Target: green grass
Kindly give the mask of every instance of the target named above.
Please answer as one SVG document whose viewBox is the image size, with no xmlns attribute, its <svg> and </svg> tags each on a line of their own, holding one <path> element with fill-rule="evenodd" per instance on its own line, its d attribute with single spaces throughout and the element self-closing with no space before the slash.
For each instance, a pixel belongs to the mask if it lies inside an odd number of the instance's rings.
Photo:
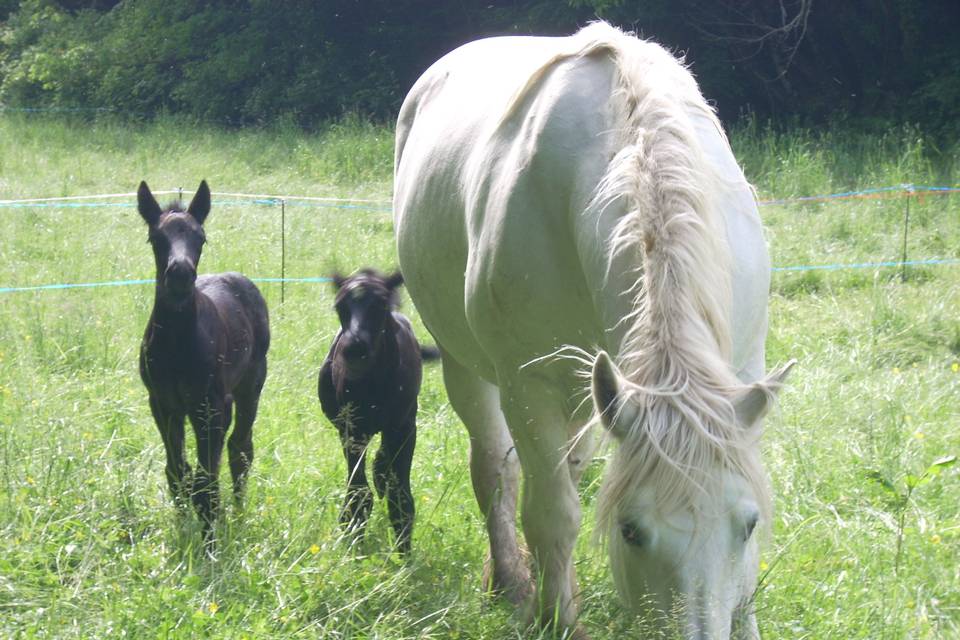
<svg viewBox="0 0 960 640">
<path fill-rule="evenodd" d="M 150 286 L 0 294 L 0 637 L 163 637 L 500 638 L 522 635 L 508 607 L 482 596 L 480 581 L 486 536 L 470 490 L 466 434 L 446 400 L 438 366 L 426 369 L 413 478 L 418 510 L 413 559 L 406 563 L 386 552 L 391 539 L 383 505 L 377 504 L 366 543 L 352 552 L 338 536 L 337 517 L 346 475 L 334 429 L 320 416 L 314 378 L 336 327 L 328 285 L 290 284 L 281 306 L 279 285 L 264 284 L 273 333 L 268 380 L 255 433 L 256 454 L 245 511 L 225 508 L 218 560 L 203 559 L 195 517 L 179 520 L 165 491 L 162 448 L 136 372 L 137 346 L 153 299 Z M 767 357 L 772 365 L 794 356 L 801 361 L 764 436 L 765 459 L 777 494 L 775 521 L 763 554 L 764 578 L 758 601 L 759 622 L 766 638 L 960 638 L 960 478 L 952 467 L 906 496 L 907 484 L 943 455 L 959 452 L 960 266 L 910 268 L 905 283 L 896 268 L 775 274 Z M 130 191 L 145 177 L 155 189 L 182 186 L 189 195 L 202 177 L 217 191 L 389 198 L 392 132 L 353 119 L 310 135 L 291 129 L 224 131 L 168 120 L 146 125 L 5 116 L 0 117 L 0 199 Z M 933 157 L 908 129 L 876 142 L 837 134 L 780 134 L 748 125 L 733 132 L 734 145 L 764 199 L 901 183 L 955 183 L 949 151 Z M 149 278 L 153 268 L 144 226 L 133 207 L 0 209 L 0 286 Z M 899 259 L 905 199 L 764 207 L 774 264 L 782 266 Z M 287 208 L 287 276 L 313 276 L 367 265 L 395 267 L 391 223 L 384 212 L 293 206 Z M 202 271 L 239 270 L 253 276 L 279 276 L 279 209 L 270 206 L 218 205 L 210 216 Z M 585 623 L 595 639 L 619 638 L 637 629 L 618 604 L 603 554 L 582 534 L 577 555 Z M 933 196 L 911 201 L 910 258 L 960 257 L 960 196 Z M 591 496 L 603 461 L 597 460 L 583 494 Z M 583 534 L 592 528 L 592 506 L 588 496 Z M 419 336 L 428 336 L 408 303 Z"/>
</svg>

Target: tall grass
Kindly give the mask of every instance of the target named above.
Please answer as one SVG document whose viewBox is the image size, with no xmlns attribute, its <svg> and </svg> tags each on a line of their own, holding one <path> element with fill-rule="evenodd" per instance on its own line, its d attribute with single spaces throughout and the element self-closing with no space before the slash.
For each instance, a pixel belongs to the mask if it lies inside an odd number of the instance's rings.
<svg viewBox="0 0 960 640">
<path fill-rule="evenodd" d="M 408 563 L 387 552 L 391 537 L 383 504 L 377 504 L 367 541 L 353 550 L 340 538 L 336 519 L 346 475 L 335 430 L 320 416 L 315 375 L 337 326 L 327 285 L 290 284 L 281 306 L 278 285 L 264 284 L 274 336 L 260 418 L 255 426 L 256 455 L 244 510 L 226 508 L 216 562 L 199 554 L 196 518 L 179 519 L 166 494 L 161 447 L 136 370 L 138 342 L 152 302 L 151 286 L 0 294 L 0 635 L 11 637 L 170 637 L 499 638 L 523 635 L 509 608 L 483 596 L 480 581 L 486 534 L 471 494 L 465 433 L 447 402 L 438 367 L 426 370 L 413 479 L 418 515 L 413 557 Z M 906 488 L 940 457 L 960 452 L 957 394 L 960 383 L 960 266 L 909 269 L 905 283 L 895 268 L 774 274 L 768 359 L 771 364 L 796 356 L 801 362 L 764 434 L 764 455 L 777 494 L 775 522 L 762 558 L 757 617 L 767 638 L 943 638 L 960 636 L 960 482 L 952 466 L 908 494 Z M 133 191 L 141 178 L 157 189 L 183 185 L 186 198 L 204 177 L 214 190 L 388 198 L 391 190 L 391 130 L 353 119 L 307 135 L 283 125 L 270 130 L 218 130 L 167 119 L 145 125 L 0 116 L 0 198 Z M 954 181 L 951 164 L 905 129 L 878 141 L 840 133 L 775 132 L 749 123 L 731 135 L 736 149 L 763 198 L 806 195 L 878 185 Z M 144 225 L 132 205 L 90 208 L 0 208 L 0 286 L 153 277 Z M 903 199 L 764 207 L 775 265 L 859 262 L 897 258 L 902 247 Z M 391 222 L 386 212 L 293 206 L 287 208 L 287 275 L 310 276 L 367 265 L 395 266 Z M 201 271 L 240 270 L 252 276 L 279 276 L 279 212 L 276 207 L 214 203 Z M 636 623 L 620 608 L 603 555 L 582 534 L 577 557 L 585 624 L 595 638 L 619 638 L 637 631 Z M 912 200 L 908 250 L 911 257 L 960 257 L 960 200 L 955 195 Z M 586 475 L 584 533 L 592 528 L 592 497 L 605 459 L 599 457 Z M 429 340 L 411 304 L 405 305 L 420 337 Z"/>
</svg>

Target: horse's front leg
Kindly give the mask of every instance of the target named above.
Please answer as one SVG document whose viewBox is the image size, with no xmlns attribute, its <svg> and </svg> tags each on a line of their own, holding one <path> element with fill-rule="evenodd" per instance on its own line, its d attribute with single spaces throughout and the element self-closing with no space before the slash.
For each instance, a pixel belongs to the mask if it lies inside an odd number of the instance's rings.
<svg viewBox="0 0 960 640">
<path fill-rule="evenodd" d="M 373 506 L 373 497 L 366 476 L 366 450 L 369 443 L 369 436 L 361 433 L 355 433 L 347 425 L 338 425 L 340 432 L 343 451 L 347 467 L 347 492 L 340 516 L 340 523 L 355 539 L 361 537 Z"/>
<path fill-rule="evenodd" d="M 164 445 L 166 457 L 165 473 L 170 491 L 175 503 L 178 508 L 183 508 L 187 501 L 190 490 L 190 481 L 191 469 L 184 456 L 184 426 L 185 416 L 164 409 L 155 397 L 151 395 L 149 403 L 156 424 Z"/>
<path fill-rule="evenodd" d="M 198 469 L 194 476 L 192 495 L 194 505 L 201 519 L 205 541 L 212 541 L 213 527 L 219 513 L 219 495 L 218 472 L 226 434 L 231 420 L 231 405 L 224 395 L 210 395 L 190 415 L 196 438 L 198 459 Z"/>
<path fill-rule="evenodd" d="M 415 513 L 415 505 L 410 485 L 410 475 L 416 440 L 415 408 L 413 417 L 395 428 L 386 430 L 382 433 L 382 443 L 374 462 L 374 483 L 381 498 L 386 496 L 391 524 L 395 532 L 397 549 L 402 553 L 410 552 Z"/>
<path fill-rule="evenodd" d="M 576 626 L 578 612 L 573 553 L 581 518 L 580 504 L 575 485 L 565 457 L 569 433 L 564 399 L 552 386 L 531 376 L 520 376 L 501 385 L 501 404 L 519 455 L 524 483 L 522 506 L 522 521 L 525 536 L 534 558 L 539 589 L 530 605 L 532 616 L 544 626 L 557 625 L 580 636 L 585 635 Z"/>
</svg>

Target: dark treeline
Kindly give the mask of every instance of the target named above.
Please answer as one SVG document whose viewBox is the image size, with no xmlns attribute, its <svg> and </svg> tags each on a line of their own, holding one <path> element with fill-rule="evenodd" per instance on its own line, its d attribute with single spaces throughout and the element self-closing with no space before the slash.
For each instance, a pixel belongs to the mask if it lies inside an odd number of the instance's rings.
<svg viewBox="0 0 960 640">
<path fill-rule="evenodd" d="M 763 120 L 811 124 L 841 120 L 873 128 L 907 120 L 931 132 L 956 134 L 960 129 L 960 8 L 959 0 L 535 0 L 454 0 L 449 2 L 413 0 L 206 0 L 0 0 L 0 101 L 8 106 L 86 108 L 108 108 L 130 114 L 177 113 L 229 123 L 268 123 L 287 118 L 307 127 L 350 111 L 382 120 L 393 117 L 408 87 L 431 62 L 459 44 L 483 36 L 507 34 L 565 34 L 598 17 L 657 40 L 686 55 L 706 94 L 728 121 L 748 112 Z"/>
</svg>

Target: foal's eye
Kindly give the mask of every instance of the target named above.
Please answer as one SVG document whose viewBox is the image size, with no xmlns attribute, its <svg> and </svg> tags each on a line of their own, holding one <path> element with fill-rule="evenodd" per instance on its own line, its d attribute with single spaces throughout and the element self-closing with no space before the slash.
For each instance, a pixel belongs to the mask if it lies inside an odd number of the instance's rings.
<svg viewBox="0 0 960 640">
<path fill-rule="evenodd" d="M 649 543 L 649 535 L 644 530 L 632 523 L 627 522 L 620 524 L 620 533 L 625 542 L 630 545 L 636 547 L 643 547 Z"/>
</svg>

